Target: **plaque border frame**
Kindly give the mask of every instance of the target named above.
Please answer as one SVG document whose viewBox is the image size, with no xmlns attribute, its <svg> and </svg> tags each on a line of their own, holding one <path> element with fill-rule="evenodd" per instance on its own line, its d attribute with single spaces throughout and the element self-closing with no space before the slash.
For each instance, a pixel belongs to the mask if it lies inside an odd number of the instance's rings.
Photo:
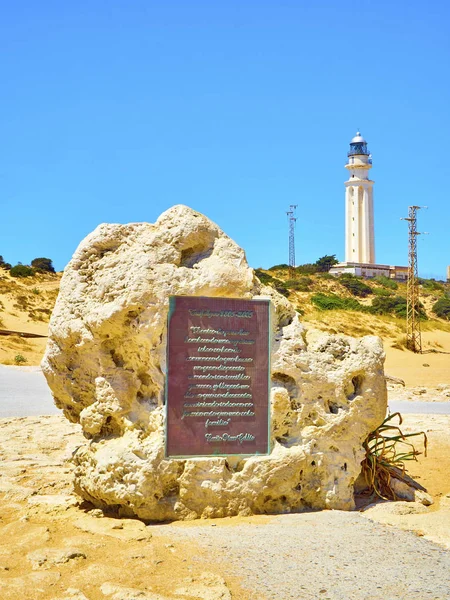
<svg viewBox="0 0 450 600">
<path fill-rule="evenodd" d="M 169 309 L 167 319 L 166 365 L 166 370 L 164 380 L 164 456 L 165 460 L 199 460 L 230 457 L 243 458 L 248 458 L 261 456 L 270 456 L 273 448 L 271 437 L 271 368 L 272 364 L 271 357 L 271 351 L 273 339 L 273 332 L 272 330 L 274 306 L 270 297 L 254 298 L 249 299 L 245 298 L 220 296 L 194 296 L 179 294 L 169 295 Z M 169 366 L 169 326 L 171 317 L 174 311 L 175 299 L 178 297 L 203 298 L 207 299 L 214 298 L 258 302 L 264 302 L 268 304 L 268 375 L 267 388 L 268 392 L 267 413 L 267 430 L 268 439 L 266 452 L 246 453 L 220 453 L 188 455 L 169 455 L 167 449 L 168 437 L 167 433 L 168 425 L 168 382 L 167 382 Z"/>
</svg>

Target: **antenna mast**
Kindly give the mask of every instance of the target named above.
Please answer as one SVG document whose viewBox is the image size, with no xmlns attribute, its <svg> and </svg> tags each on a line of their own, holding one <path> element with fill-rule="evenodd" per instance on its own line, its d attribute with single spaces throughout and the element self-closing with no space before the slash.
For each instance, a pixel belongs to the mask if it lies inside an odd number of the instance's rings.
<svg viewBox="0 0 450 600">
<path fill-rule="evenodd" d="M 290 205 L 289 210 L 287 213 L 289 221 L 289 274 L 291 278 L 294 278 L 295 274 L 295 223 L 297 219 L 295 216 L 295 210 L 298 205 Z"/>
<path fill-rule="evenodd" d="M 409 233 L 409 257 L 407 287 L 407 311 L 406 334 L 406 347 L 416 353 L 422 353 L 421 329 L 420 325 L 419 304 L 418 263 L 417 265 L 417 236 L 421 234 L 417 230 L 417 218 L 416 214 L 417 210 L 424 207 L 416 206 L 409 206 L 408 218 L 402 219 L 408 221 Z"/>
</svg>

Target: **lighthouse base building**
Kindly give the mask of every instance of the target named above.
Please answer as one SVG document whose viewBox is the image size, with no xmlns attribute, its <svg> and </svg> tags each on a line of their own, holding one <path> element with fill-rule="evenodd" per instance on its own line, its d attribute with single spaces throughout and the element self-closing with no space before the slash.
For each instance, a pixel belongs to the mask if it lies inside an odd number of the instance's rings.
<svg viewBox="0 0 450 600">
<path fill-rule="evenodd" d="M 366 141 L 358 131 L 350 143 L 350 149 L 347 155 L 348 159 L 345 167 L 349 172 L 349 177 L 345 184 L 346 189 L 345 200 L 345 262 L 337 264 L 330 269 L 331 274 L 340 275 L 344 273 L 348 273 L 358 276 L 369 277 L 384 276 L 397 279 L 406 279 L 408 268 L 404 267 L 376 264 L 375 253 L 373 190 L 374 181 L 369 178 L 369 172 L 372 167 L 372 158 L 368 150 Z"/>
</svg>

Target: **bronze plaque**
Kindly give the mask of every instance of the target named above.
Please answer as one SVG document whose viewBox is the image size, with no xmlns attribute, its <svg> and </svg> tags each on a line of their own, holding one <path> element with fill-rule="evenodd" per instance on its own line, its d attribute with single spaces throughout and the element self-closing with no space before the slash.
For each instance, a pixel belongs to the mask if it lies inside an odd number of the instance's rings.
<svg viewBox="0 0 450 600">
<path fill-rule="evenodd" d="M 267 454 L 269 450 L 269 395 L 270 301 L 229 298 L 174 296 L 170 298 L 168 330 L 166 396 L 166 457 Z"/>
</svg>

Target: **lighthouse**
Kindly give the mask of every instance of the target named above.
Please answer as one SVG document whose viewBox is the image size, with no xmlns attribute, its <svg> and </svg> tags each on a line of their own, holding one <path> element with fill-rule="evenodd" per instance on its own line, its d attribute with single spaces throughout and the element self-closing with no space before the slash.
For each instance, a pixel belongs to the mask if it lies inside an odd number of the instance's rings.
<svg viewBox="0 0 450 600">
<path fill-rule="evenodd" d="M 367 143 L 359 131 L 351 140 L 347 163 L 345 167 L 349 172 L 349 178 L 345 183 L 346 190 L 345 195 L 346 217 L 345 236 L 345 263 L 375 264 L 374 216 L 373 203 L 373 181 L 369 179 L 369 172 L 372 167 L 372 159 L 367 147 Z"/>
<path fill-rule="evenodd" d="M 375 263 L 374 213 L 373 202 L 373 187 L 374 183 L 369 177 L 369 173 L 372 166 L 372 159 L 366 141 L 358 131 L 351 141 L 349 150 L 347 154 L 347 162 L 345 166 L 349 173 L 349 177 L 345 184 L 345 262 L 341 262 L 333 266 L 329 272 L 334 275 L 350 274 L 369 278 L 379 276 L 386 276 L 394 279 L 405 280 L 407 276 L 408 268 L 401 266 L 393 266 Z"/>
</svg>

